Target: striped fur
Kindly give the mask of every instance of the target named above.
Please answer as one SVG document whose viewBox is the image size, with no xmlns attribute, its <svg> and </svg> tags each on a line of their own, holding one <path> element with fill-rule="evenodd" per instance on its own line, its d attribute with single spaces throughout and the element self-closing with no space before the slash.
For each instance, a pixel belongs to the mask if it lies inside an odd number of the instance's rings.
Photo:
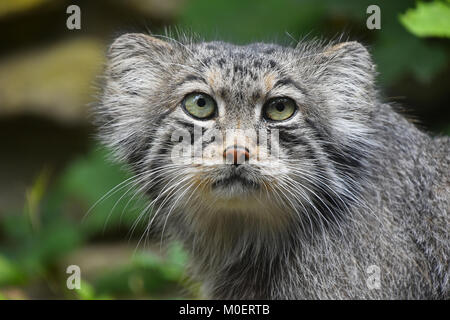
<svg viewBox="0 0 450 320">
<path fill-rule="evenodd" d="M 139 34 L 125 34 L 114 41 L 110 48 L 101 102 L 96 111 L 101 140 L 112 149 L 117 160 L 129 162 L 136 172 L 135 182 L 139 191 L 148 194 L 150 204 L 142 214 L 149 227 L 159 229 L 163 236 L 180 240 L 191 255 L 193 275 L 203 282 L 205 295 L 212 298 L 251 299 L 445 298 L 449 298 L 449 238 L 448 231 L 450 142 L 448 138 L 433 138 L 421 132 L 380 99 L 374 85 L 375 67 L 367 50 L 357 42 L 327 43 L 319 41 L 300 42 L 295 48 L 261 43 L 239 46 L 221 42 L 178 41 Z M 223 146 L 216 140 L 202 140 L 201 147 L 207 156 L 201 164 L 173 162 L 174 131 L 185 128 L 193 146 L 196 127 L 205 134 L 235 129 L 277 131 L 280 139 L 264 146 L 259 139 L 234 135 L 236 139 L 249 139 L 250 152 L 278 150 L 278 160 L 263 156 L 258 162 L 236 166 L 221 164 Z M 218 116 L 205 122 L 191 118 L 181 109 L 181 101 L 190 92 L 205 92 L 217 101 Z M 260 111 L 265 101 L 275 96 L 290 97 L 299 108 L 290 120 L 277 123 L 265 121 Z M 380 269 L 380 287 L 369 286 L 371 265 Z"/>
</svg>

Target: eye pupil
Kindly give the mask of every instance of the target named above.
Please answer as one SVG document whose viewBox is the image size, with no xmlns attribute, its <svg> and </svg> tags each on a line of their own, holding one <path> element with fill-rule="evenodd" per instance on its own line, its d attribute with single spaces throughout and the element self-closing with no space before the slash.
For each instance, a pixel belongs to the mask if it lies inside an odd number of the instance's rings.
<svg viewBox="0 0 450 320">
<path fill-rule="evenodd" d="M 204 93 L 194 92 L 185 96 L 181 103 L 181 106 L 188 115 L 201 120 L 207 120 L 211 119 L 216 115 L 217 107 L 216 103 L 212 97 Z"/>
<path fill-rule="evenodd" d="M 268 100 L 263 106 L 263 116 L 266 120 L 275 121 L 283 121 L 288 119 L 292 117 L 295 113 L 297 109 L 295 103 L 292 99 L 285 97 L 276 97 Z"/>
<path fill-rule="evenodd" d="M 276 107 L 277 111 L 282 112 L 285 108 L 284 104 L 282 102 L 278 102 L 280 103 L 277 103 L 275 107 Z"/>
<path fill-rule="evenodd" d="M 206 103 L 205 99 L 201 98 L 200 97 L 197 101 L 197 105 L 200 107 L 206 106 L 205 105 Z"/>
</svg>

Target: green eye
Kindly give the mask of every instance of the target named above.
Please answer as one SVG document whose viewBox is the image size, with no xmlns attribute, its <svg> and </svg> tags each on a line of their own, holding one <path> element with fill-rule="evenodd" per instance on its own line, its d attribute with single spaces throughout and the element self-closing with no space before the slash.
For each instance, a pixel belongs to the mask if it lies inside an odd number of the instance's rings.
<svg viewBox="0 0 450 320">
<path fill-rule="evenodd" d="M 214 116 L 216 112 L 216 104 L 214 100 L 209 95 L 201 93 L 192 93 L 187 95 L 184 99 L 182 104 L 184 108 L 189 114 L 195 118 L 200 119 L 208 119 Z"/>
<path fill-rule="evenodd" d="M 287 98 L 275 98 L 270 100 L 264 105 L 263 110 L 264 117 L 269 120 L 276 121 L 281 121 L 289 119 L 296 111 L 296 106 L 295 102 L 291 99 Z"/>
</svg>

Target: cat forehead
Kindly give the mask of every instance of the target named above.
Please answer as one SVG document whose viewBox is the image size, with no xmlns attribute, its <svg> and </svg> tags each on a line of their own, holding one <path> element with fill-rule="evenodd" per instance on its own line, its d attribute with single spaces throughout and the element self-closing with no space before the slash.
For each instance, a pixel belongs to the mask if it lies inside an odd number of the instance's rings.
<svg viewBox="0 0 450 320">
<path fill-rule="evenodd" d="M 265 92 L 269 91 L 277 81 L 283 78 L 285 73 L 285 66 L 288 62 L 287 58 L 289 49 L 273 44 L 256 43 L 248 45 L 242 46 L 235 45 L 223 42 L 209 42 L 198 44 L 192 49 L 195 57 L 192 61 L 201 71 L 202 77 L 205 82 L 226 98 L 227 95 L 233 95 L 229 98 L 239 98 L 239 100 L 250 98 L 254 99 Z"/>
<path fill-rule="evenodd" d="M 289 51 L 289 49 L 275 44 L 255 43 L 247 45 L 236 45 L 224 42 L 207 42 L 194 45 L 195 50 L 204 65 L 214 65 L 219 67 L 234 66 L 238 69 L 241 67 L 252 68 L 256 70 L 264 71 L 266 69 L 275 69 Z"/>
</svg>

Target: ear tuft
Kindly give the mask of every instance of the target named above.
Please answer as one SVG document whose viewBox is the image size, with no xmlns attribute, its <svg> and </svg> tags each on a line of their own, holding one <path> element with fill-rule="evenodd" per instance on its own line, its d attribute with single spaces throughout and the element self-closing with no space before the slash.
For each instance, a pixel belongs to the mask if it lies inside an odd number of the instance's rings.
<svg viewBox="0 0 450 320">
<path fill-rule="evenodd" d="M 175 49 L 173 44 L 145 34 L 139 33 L 130 33 L 119 36 L 111 45 L 107 53 L 108 61 L 107 74 L 114 79 L 118 79 L 125 76 L 146 77 L 163 70 L 165 64 L 175 59 Z"/>
<path fill-rule="evenodd" d="M 363 45 L 358 42 L 354 41 L 339 43 L 325 49 L 324 52 L 324 56 L 328 59 L 344 63 L 350 63 L 354 65 L 358 65 L 363 68 L 367 71 L 373 71 L 373 65 L 372 60 L 370 54 L 367 49 Z"/>
<path fill-rule="evenodd" d="M 373 86 L 374 78 L 376 74 L 375 66 L 367 49 L 361 44 L 355 41 L 350 41 L 336 44 L 323 48 L 322 61 L 326 66 L 327 71 L 326 76 L 333 76 L 333 75 L 343 81 L 347 81 L 356 85 L 358 83 L 365 86 Z"/>
<path fill-rule="evenodd" d="M 347 42 L 339 43 L 325 49 L 324 54 L 328 56 L 344 54 L 348 54 L 355 53 L 370 56 L 368 51 L 367 50 L 363 45 L 358 42 L 354 41 L 351 41 Z"/>
<path fill-rule="evenodd" d="M 169 43 L 154 37 L 145 34 L 139 33 L 128 33 L 122 35 L 116 39 L 111 45 L 108 51 L 108 55 L 110 59 L 114 59 L 118 56 L 124 58 L 132 56 L 145 55 L 164 55 L 168 53 L 173 50 L 172 45 Z"/>
</svg>

